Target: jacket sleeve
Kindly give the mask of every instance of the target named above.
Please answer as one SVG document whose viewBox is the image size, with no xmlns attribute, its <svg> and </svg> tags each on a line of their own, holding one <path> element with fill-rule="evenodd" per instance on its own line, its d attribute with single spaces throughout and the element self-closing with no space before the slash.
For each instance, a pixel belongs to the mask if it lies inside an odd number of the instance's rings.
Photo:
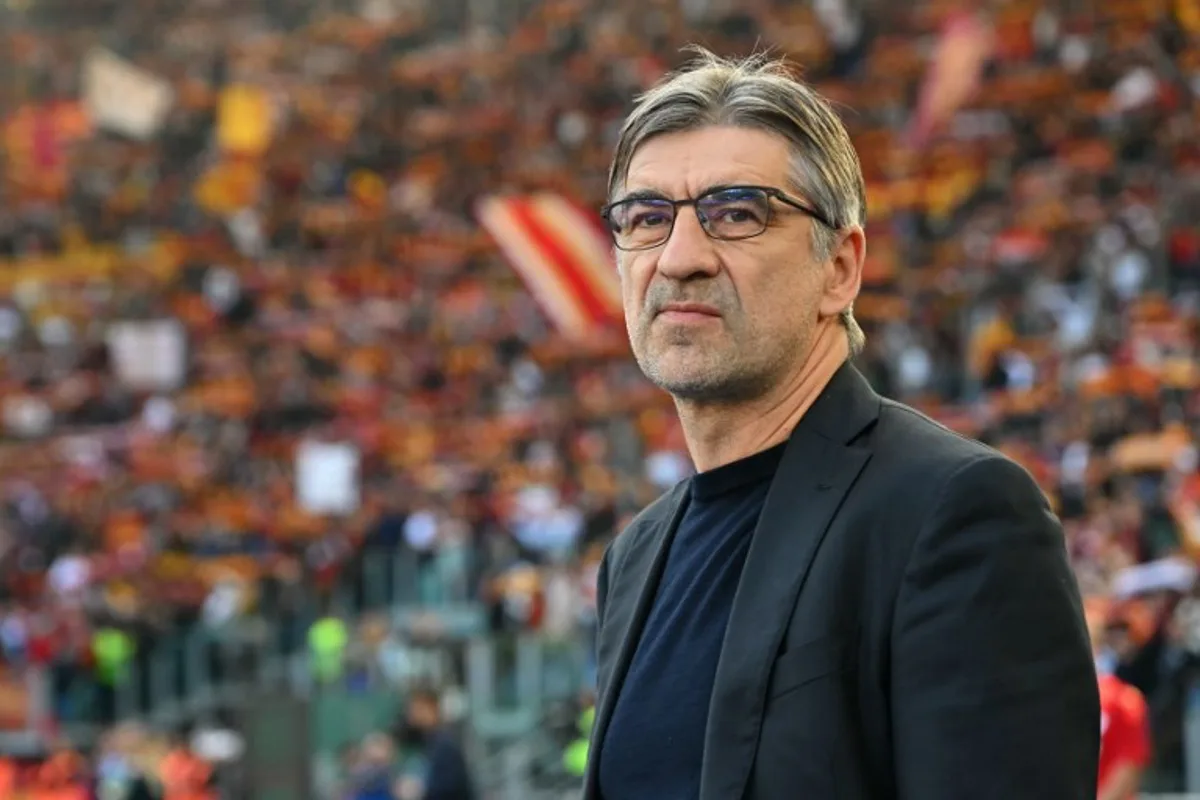
<svg viewBox="0 0 1200 800">
<path fill-rule="evenodd" d="M 893 619 L 891 680 L 893 743 L 898 798 L 902 800 L 1091 800 L 1095 799 L 1100 728 L 1098 688 L 1078 590 L 1069 566 L 1061 528 L 1031 476 L 1013 462 L 990 454 L 964 464 L 949 478 L 917 538 L 904 572 Z"/>
</svg>

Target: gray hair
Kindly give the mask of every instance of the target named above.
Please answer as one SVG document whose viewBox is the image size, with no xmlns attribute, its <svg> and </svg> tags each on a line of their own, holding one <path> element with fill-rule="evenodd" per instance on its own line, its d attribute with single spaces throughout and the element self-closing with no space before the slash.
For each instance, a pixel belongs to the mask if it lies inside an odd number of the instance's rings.
<svg viewBox="0 0 1200 800">
<path fill-rule="evenodd" d="M 806 84 L 795 77 L 785 60 L 771 60 L 764 53 L 741 59 L 724 59 L 700 47 L 693 47 L 697 59 L 638 97 L 636 105 L 622 126 L 609 174 L 608 189 L 611 198 L 625 181 L 634 154 L 649 138 L 716 125 L 755 128 L 784 137 L 792 151 L 790 180 L 794 188 L 832 222 L 833 230 L 819 223 L 812 225 L 812 248 L 819 261 L 831 257 L 840 229 L 866 225 L 865 187 L 860 162 L 847 131 L 830 103 Z M 860 353 L 866 338 L 850 307 L 842 311 L 839 319 L 846 330 L 852 356 Z"/>
</svg>

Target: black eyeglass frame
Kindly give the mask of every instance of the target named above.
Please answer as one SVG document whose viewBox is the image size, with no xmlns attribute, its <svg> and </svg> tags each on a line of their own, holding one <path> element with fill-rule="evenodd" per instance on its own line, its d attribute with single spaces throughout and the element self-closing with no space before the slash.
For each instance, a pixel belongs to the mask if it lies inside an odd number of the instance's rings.
<svg viewBox="0 0 1200 800">
<path fill-rule="evenodd" d="M 696 197 L 675 200 L 652 193 L 638 193 L 607 204 L 600 209 L 600 215 L 604 219 L 614 245 L 624 252 L 638 252 L 652 249 L 666 243 L 672 234 L 679 215 L 679 208 L 689 206 L 698 208 L 699 203 L 712 195 L 743 190 L 762 192 L 767 197 L 766 217 L 762 229 L 752 234 L 731 237 L 716 236 L 709 230 L 704 217 L 697 212 L 697 217 L 706 235 L 718 241 L 739 241 L 757 237 L 768 229 L 772 220 L 772 206 L 769 200 L 774 199 L 806 215 L 831 230 L 839 230 L 828 217 L 810 205 L 794 198 L 776 187 L 745 184 L 713 186 Z M 640 247 L 623 247 L 619 244 L 611 218 L 612 210 L 631 203 L 648 201 L 669 204 L 672 208 L 671 224 L 665 235 L 660 241 Z"/>
</svg>

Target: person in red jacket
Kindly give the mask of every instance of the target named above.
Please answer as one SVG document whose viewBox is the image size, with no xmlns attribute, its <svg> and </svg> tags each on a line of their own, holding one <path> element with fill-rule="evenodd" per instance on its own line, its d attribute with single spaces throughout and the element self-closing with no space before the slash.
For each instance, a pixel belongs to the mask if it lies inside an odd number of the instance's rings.
<svg viewBox="0 0 1200 800">
<path fill-rule="evenodd" d="M 1101 711 L 1101 745 L 1099 757 L 1097 800 L 1134 800 L 1137 796 L 1142 774 L 1151 757 L 1151 750 L 1147 706 L 1142 693 L 1135 687 L 1108 673 L 1104 667 L 1098 665 L 1098 675 Z M 1099 656 L 1110 616 L 1104 603 L 1096 602 L 1087 607 L 1087 619 L 1094 653 Z"/>
<path fill-rule="evenodd" d="M 67 749 L 60 749 L 50 755 L 36 769 L 30 793 L 30 800 L 86 800 L 91 795 L 86 787 L 85 764 L 79 754 Z"/>
</svg>

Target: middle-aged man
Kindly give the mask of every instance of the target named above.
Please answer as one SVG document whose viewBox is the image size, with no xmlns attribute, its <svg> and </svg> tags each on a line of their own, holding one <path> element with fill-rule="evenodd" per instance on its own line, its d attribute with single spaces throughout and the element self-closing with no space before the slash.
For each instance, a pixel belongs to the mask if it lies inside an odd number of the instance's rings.
<svg viewBox="0 0 1200 800">
<path fill-rule="evenodd" d="M 642 96 L 621 130 L 609 180 L 611 202 L 604 209 L 618 254 L 627 328 L 637 362 L 650 379 L 673 396 L 697 472 L 642 512 L 607 550 L 599 575 L 599 702 L 585 792 L 587 800 L 833 800 L 892 798 L 916 800 L 1094 800 L 1100 728 L 1096 678 L 1077 588 L 1068 565 L 1061 529 L 1031 476 L 1001 455 L 875 393 L 848 361 L 864 341 L 851 312 L 866 255 L 864 178 L 849 136 L 829 104 L 775 61 L 725 61 L 702 51 L 698 62 Z"/>
</svg>

